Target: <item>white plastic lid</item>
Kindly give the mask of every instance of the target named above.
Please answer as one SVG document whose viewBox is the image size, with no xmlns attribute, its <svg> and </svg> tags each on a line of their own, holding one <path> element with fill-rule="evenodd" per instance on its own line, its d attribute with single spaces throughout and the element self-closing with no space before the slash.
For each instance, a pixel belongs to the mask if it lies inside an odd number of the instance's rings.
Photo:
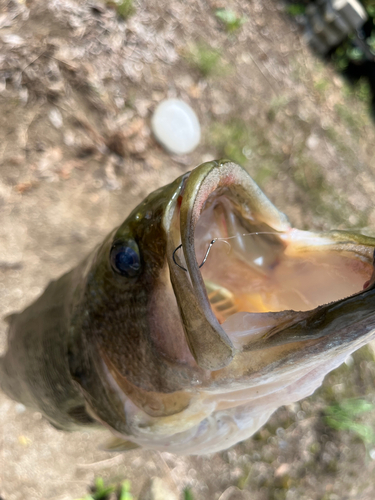
<svg viewBox="0 0 375 500">
<path fill-rule="evenodd" d="M 154 113 L 151 121 L 151 125 L 153 133 L 158 142 L 167 150 L 173 154 L 181 155 L 186 154 L 194 150 L 200 142 L 201 134 L 200 125 L 196 114 L 188 104 L 178 99 L 167 99 L 158 105 Z"/>
</svg>

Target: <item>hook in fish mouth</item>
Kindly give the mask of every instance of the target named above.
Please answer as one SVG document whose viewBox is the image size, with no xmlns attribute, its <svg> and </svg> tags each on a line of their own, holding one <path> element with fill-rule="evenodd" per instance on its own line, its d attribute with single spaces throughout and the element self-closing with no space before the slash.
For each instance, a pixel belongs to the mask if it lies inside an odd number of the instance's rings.
<svg viewBox="0 0 375 500">
<path fill-rule="evenodd" d="M 203 266 L 207 260 L 209 254 L 212 247 L 217 240 L 218 242 L 218 238 L 215 238 L 210 242 L 205 255 L 204 256 L 202 262 L 198 267 L 199 267 L 199 269 L 203 267 Z M 182 244 L 180 244 L 173 252 L 172 257 L 175 264 L 179 267 L 186 272 L 187 272 L 187 269 L 182 266 L 176 261 L 175 256 L 176 252 L 181 248 L 182 248 Z"/>
<path fill-rule="evenodd" d="M 257 349 L 275 335 L 275 319 L 284 314 L 284 326 L 291 325 L 320 307 L 337 302 L 362 292 L 372 283 L 373 263 L 373 246 L 369 246 L 369 238 L 343 232 L 315 233 L 292 228 L 285 215 L 278 211 L 241 167 L 229 161 L 202 164 L 185 179 L 180 195 L 180 206 L 176 206 L 170 240 L 181 243 L 176 246 L 169 245 L 169 255 L 171 279 L 178 302 L 189 347 L 198 365 L 205 369 L 216 370 L 228 365 L 236 352 L 246 349 Z M 253 335 L 244 335 L 242 325 L 250 315 L 260 314 L 265 328 Z M 218 243 L 225 240 L 230 246 L 229 255 Z M 179 295 L 191 293 L 189 300 L 193 305 L 179 299 Z M 284 334 L 283 343 L 297 340 L 294 336 L 288 340 Z"/>
</svg>

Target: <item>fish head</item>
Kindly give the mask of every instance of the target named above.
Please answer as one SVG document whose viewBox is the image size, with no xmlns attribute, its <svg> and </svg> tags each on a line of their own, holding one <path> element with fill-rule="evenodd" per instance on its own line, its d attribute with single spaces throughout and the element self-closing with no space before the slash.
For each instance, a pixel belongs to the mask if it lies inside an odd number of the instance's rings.
<svg viewBox="0 0 375 500">
<path fill-rule="evenodd" d="M 103 242 L 83 263 L 77 274 L 77 288 L 73 307 L 69 349 L 70 355 L 70 369 L 74 379 L 84 393 L 90 414 L 103 423 L 115 428 L 121 428 L 124 421 L 122 409 L 115 412 L 111 411 L 116 405 L 121 408 L 124 398 L 129 398 L 150 416 L 162 416 L 177 412 L 188 405 L 188 396 L 181 390 L 191 378 L 191 365 L 194 360 L 185 344 L 183 328 L 180 319 L 176 299 L 170 282 L 167 258 L 167 237 L 165 221 L 174 210 L 187 175 L 183 175 L 171 184 L 153 192 L 134 209 L 120 226 L 112 231 Z M 113 403 L 113 387 L 119 396 Z M 175 370 L 176 365 L 182 365 L 182 370 Z M 84 280 L 80 279 L 83 267 Z"/>
<path fill-rule="evenodd" d="M 252 434 L 278 406 L 291 403 L 308 395 L 321 383 L 324 375 L 374 336 L 375 322 L 374 254 L 375 238 L 340 231 L 324 233 L 302 231 L 292 228 L 287 218 L 266 197 L 244 169 L 229 160 L 205 163 L 147 197 L 105 241 L 89 262 L 86 281 L 75 309 L 76 338 L 86 356 L 71 370 L 85 394 L 92 414 L 119 436 L 130 436 L 132 441 L 148 447 L 186 453 L 198 453 L 222 449 Z M 225 431 L 219 429 L 224 415 L 231 420 Z"/>
</svg>

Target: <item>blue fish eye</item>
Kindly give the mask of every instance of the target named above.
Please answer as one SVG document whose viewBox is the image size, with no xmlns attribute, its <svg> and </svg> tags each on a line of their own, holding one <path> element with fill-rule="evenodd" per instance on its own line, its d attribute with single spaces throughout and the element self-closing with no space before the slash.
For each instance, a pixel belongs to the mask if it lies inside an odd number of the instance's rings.
<svg viewBox="0 0 375 500">
<path fill-rule="evenodd" d="M 110 256 L 111 264 L 114 271 L 118 273 L 127 277 L 134 277 L 138 275 L 141 269 L 141 264 L 139 250 L 137 244 L 133 241 L 129 241 L 125 242 L 119 242 L 114 244 L 111 249 Z"/>
</svg>

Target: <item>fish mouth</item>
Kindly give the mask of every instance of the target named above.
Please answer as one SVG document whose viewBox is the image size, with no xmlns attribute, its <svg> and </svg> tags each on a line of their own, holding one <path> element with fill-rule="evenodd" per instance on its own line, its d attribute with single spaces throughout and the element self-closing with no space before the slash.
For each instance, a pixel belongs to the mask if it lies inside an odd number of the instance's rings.
<svg viewBox="0 0 375 500">
<path fill-rule="evenodd" d="M 368 238 L 343 232 L 319 233 L 298 230 L 291 227 L 285 215 L 278 211 L 244 170 L 232 162 L 224 160 L 202 164 L 185 177 L 168 220 L 167 256 L 172 283 L 189 348 L 199 367 L 213 371 L 229 365 L 236 353 L 244 349 L 259 348 L 259 344 L 277 326 L 295 323 L 328 304 L 336 303 L 372 287 L 373 259 L 373 247 Z"/>
</svg>

